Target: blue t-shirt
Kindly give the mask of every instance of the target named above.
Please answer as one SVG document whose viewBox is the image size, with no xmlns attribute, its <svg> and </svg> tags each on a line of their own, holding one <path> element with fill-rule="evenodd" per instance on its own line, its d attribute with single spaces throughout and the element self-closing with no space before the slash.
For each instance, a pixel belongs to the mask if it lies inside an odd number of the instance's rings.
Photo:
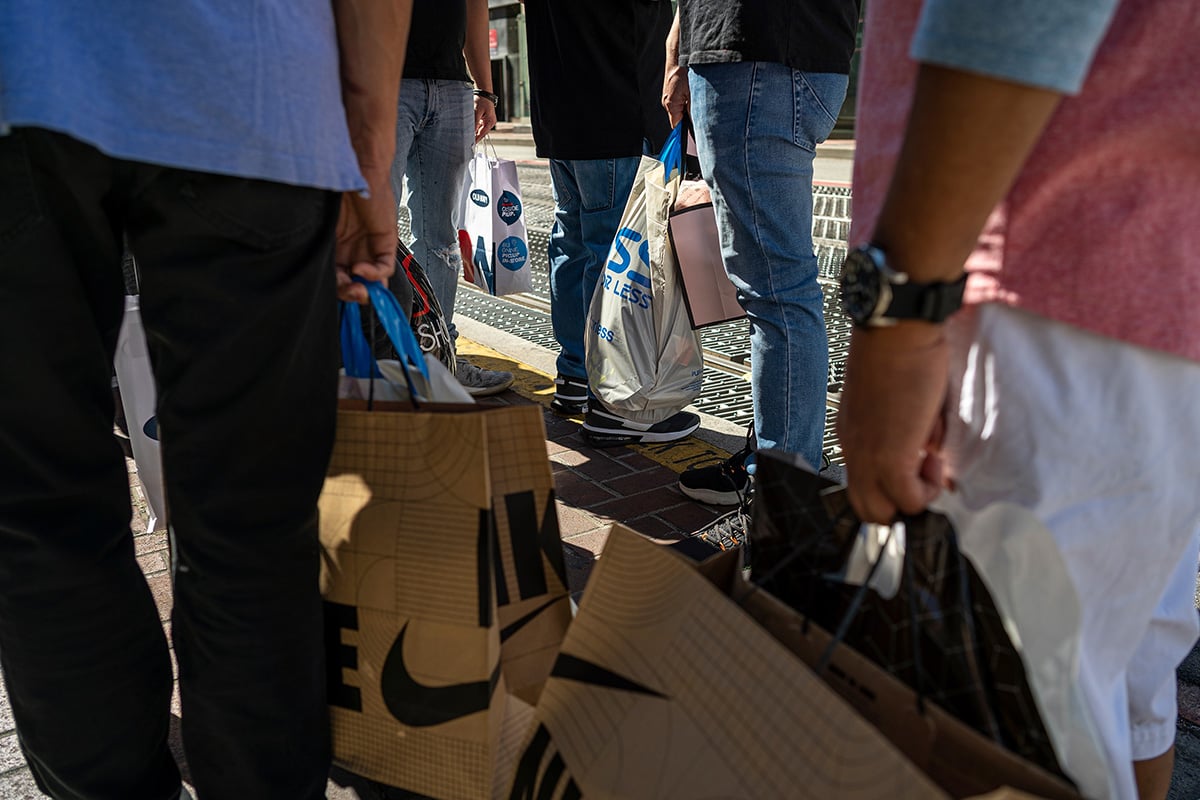
<svg viewBox="0 0 1200 800">
<path fill-rule="evenodd" d="M 1116 11 L 1120 0 L 1007 0 L 1003 2 L 982 2 L 978 0 L 926 0 L 912 48 L 912 56 L 917 60 L 1072 94 L 1080 91 L 1093 58 Z"/>
<path fill-rule="evenodd" d="M 365 189 L 350 140 L 341 99 L 335 24 L 330 0 L 107 0 L 4 0 L 0 5 L 0 134 L 13 126 L 40 127 L 66 133 L 114 157 L 180 168 L 336 190 Z"/>
</svg>

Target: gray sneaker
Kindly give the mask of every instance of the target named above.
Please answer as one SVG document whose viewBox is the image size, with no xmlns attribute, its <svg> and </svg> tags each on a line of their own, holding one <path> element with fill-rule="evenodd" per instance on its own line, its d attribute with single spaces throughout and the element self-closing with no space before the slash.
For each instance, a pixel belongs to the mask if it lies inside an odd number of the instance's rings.
<svg viewBox="0 0 1200 800">
<path fill-rule="evenodd" d="M 476 397 L 495 395 L 509 388 L 515 380 L 512 373 L 504 371 L 495 371 L 481 368 L 461 358 L 457 360 L 456 378 L 469 394 Z"/>
</svg>

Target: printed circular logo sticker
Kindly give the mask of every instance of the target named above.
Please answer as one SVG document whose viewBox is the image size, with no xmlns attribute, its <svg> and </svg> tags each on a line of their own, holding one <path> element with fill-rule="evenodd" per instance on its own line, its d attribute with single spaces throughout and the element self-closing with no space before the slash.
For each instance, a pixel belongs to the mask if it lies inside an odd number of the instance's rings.
<svg viewBox="0 0 1200 800">
<path fill-rule="evenodd" d="M 490 200 L 489 196 L 483 189 L 474 189 L 470 194 L 471 201 L 480 207 L 486 207 Z"/>
<path fill-rule="evenodd" d="M 497 212 L 501 220 L 511 227 L 520 217 L 522 212 L 522 207 L 520 198 L 510 191 L 504 191 L 500 196 L 497 205 Z"/>
<path fill-rule="evenodd" d="M 497 259 L 502 266 L 511 271 L 517 271 L 525 265 L 528 259 L 528 250 L 524 241 L 520 237 L 512 236 L 501 241 L 497 249 Z"/>
</svg>

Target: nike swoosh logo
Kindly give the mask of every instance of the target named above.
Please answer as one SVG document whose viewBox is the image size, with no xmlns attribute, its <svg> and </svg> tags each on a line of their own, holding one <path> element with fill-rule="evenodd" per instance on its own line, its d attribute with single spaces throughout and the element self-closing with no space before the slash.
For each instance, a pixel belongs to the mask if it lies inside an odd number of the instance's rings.
<svg viewBox="0 0 1200 800">
<path fill-rule="evenodd" d="M 560 597 L 546 602 L 537 608 L 520 618 L 501 630 L 500 635 L 501 642 L 507 641 L 512 636 L 529 623 L 549 607 L 567 599 L 564 597 Z"/>
<path fill-rule="evenodd" d="M 637 683 L 606 668 L 578 657 L 561 653 L 555 663 L 550 676 L 583 683 L 642 694 L 665 699 L 666 695 Z"/>
<path fill-rule="evenodd" d="M 158 441 L 158 432 L 157 417 L 152 415 L 147 421 L 143 427 L 143 433 L 152 441 Z"/>
<path fill-rule="evenodd" d="M 382 670 L 380 688 L 386 706 L 394 718 L 406 726 L 417 728 L 434 726 L 487 710 L 500 677 L 500 666 L 498 662 L 490 679 L 433 688 L 420 683 L 408 671 L 404 657 L 404 644 L 407 628 L 407 622 L 400 631 L 387 656 Z"/>
</svg>

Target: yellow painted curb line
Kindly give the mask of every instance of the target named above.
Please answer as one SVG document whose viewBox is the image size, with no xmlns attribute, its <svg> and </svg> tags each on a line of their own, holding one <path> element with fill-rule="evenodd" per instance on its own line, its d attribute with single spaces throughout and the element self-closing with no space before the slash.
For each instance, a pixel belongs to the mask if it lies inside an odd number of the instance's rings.
<svg viewBox="0 0 1200 800">
<path fill-rule="evenodd" d="M 514 380 L 511 390 L 521 396 L 539 403 L 548 408 L 554 394 L 553 377 L 530 366 L 519 362 L 486 346 L 460 336 L 457 341 L 456 349 L 459 356 L 468 357 L 471 362 L 483 368 L 513 372 Z M 694 465 L 715 464 L 730 457 L 731 453 L 692 436 L 673 442 L 646 445 L 636 444 L 627 447 L 678 473 Z M 581 420 L 573 419 L 577 424 L 581 424 Z"/>
</svg>

